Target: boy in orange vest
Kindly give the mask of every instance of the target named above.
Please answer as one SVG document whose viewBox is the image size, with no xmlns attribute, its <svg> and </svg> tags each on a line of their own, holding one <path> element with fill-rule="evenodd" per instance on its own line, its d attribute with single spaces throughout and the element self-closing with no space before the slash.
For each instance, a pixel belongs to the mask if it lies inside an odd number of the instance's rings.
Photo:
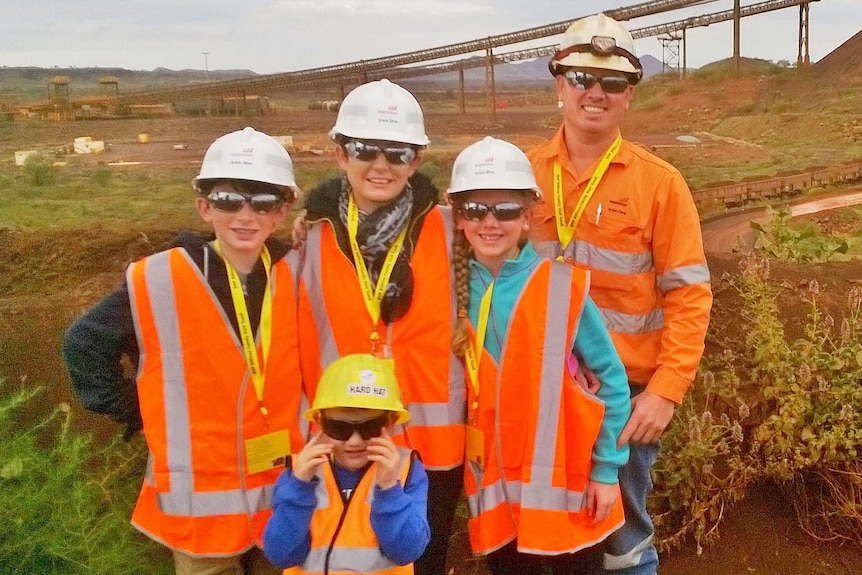
<svg viewBox="0 0 862 575">
<path fill-rule="evenodd" d="M 431 535 L 427 519 L 427 475 L 415 451 L 397 448 L 391 436 L 394 425 L 409 420 L 410 415 L 401 402 L 398 385 L 391 361 L 363 353 L 343 357 L 330 364 L 321 377 L 312 408 L 305 413 L 305 418 L 316 423 L 319 430 L 299 453 L 292 456 L 289 465 L 276 484 L 273 502 L 273 514 L 264 532 L 264 551 L 272 562 L 295 574 L 349 572 L 399 574 L 413 574 L 412 564 L 424 551 Z"/>
<path fill-rule="evenodd" d="M 173 248 L 130 264 L 125 285 L 89 310 L 67 331 L 63 352 L 75 391 L 87 409 L 110 416 L 127 425 L 127 436 L 143 428 L 149 452 L 149 466 L 131 522 L 137 529 L 172 549 L 177 574 L 277 573 L 257 550 L 270 509 L 271 491 L 288 454 L 302 449 L 306 430 L 300 425 L 301 381 L 299 375 L 294 269 L 286 260 L 287 247 L 270 238 L 298 194 L 291 159 L 282 145 L 266 134 L 247 128 L 220 137 L 209 147 L 193 184 L 197 194 L 195 205 L 202 219 L 212 225 L 215 238 L 205 238 L 189 232 L 181 234 Z M 127 356 L 137 368 L 136 380 L 124 377 L 123 360 Z"/>
</svg>

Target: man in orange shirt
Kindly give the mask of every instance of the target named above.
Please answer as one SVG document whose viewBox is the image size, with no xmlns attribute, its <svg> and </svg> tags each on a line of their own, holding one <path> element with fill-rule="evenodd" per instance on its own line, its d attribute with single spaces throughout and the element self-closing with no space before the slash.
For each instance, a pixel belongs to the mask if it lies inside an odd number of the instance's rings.
<svg viewBox="0 0 862 575">
<path fill-rule="evenodd" d="M 650 469 L 658 455 L 660 437 L 672 419 L 675 408 L 694 379 L 703 350 L 712 298 L 698 215 L 685 179 L 673 166 L 620 137 L 620 125 L 643 72 L 630 33 L 617 22 L 601 14 L 575 21 L 565 33 L 562 45 L 550 63 L 564 120 L 555 137 L 528 153 L 539 186 L 550 199 L 534 209 L 534 247 L 545 256 L 562 258 L 591 271 L 590 295 L 596 303 L 625 366 L 632 391 L 632 414 L 619 440 L 630 443 L 631 457 L 619 474 L 627 523 L 609 538 L 605 556 L 605 570 L 622 574 L 656 574 L 659 559 L 653 542 L 653 526 L 646 509 L 646 498 L 652 487 Z"/>
</svg>

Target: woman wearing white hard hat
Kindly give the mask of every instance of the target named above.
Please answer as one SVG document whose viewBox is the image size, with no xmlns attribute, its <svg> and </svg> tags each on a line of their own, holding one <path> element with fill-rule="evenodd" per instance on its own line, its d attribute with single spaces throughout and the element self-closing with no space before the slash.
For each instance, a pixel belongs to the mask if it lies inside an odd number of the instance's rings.
<svg viewBox="0 0 862 575">
<path fill-rule="evenodd" d="M 202 219 L 212 226 L 213 235 L 182 232 L 171 248 L 133 262 L 127 270 L 126 283 L 79 318 L 67 332 L 63 352 L 73 385 L 88 410 L 105 414 L 126 425 L 127 437 L 143 428 L 150 460 L 131 521 L 138 530 L 172 550 L 177 575 L 206 573 L 272 575 L 279 572 L 259 553 L 264 527 L 270 515 L 271 492 L 289 454 L 302 449 L 308 424 L 299 424 L 302 399 L 293 273 L 286 256 L 288 247 L 269 236 L 284 219 L 298 192 L 288 151 L 273 138 L 250 127 L 221 136 L 209 146 L 193 185 L 197 195 L 194 202 Z M 127 378 L 129 360 L 137 376 Z"/>
<path fill-rule="evenodd" d="M 575 21 L 564 34 L 562 46 L 549 63 L 562 113 L 561 127 L 551 140 L 530 150 L 529 157 L 539 184 L 550 196 L 548 203 L 536 209 L 532 235 L 537 250 L 545 256 L 561 258 L 593 273 L 590 294 L 600 309 L 628 375 L 632 396 L 632 415 L 622 432 L 621 441 L 630 443 L 631 457 L 619 474 L 626 516 L 626 525 L 608 539 L 605 562 L 606 570 L 623 575 L 656 575 L 659 560 L 654 541 L 654 528 L 645 504 L 652 487 L 650 469 L 658 457 L 660 437 L 673 418 L 674 411 L 695 378 L 704 347 L 712 300 L 709 271 L 703 249 L 699 217 L 687 184 L 678 170 L 645 149 L 622 138 L 620 127 L 643 72 L 630 34 L 620 22 L 600 14 Z"/>
<path fill-rule="evenodd" d="M 397 427 L 396 443 L 418 450 L 428 471 L 431 541 L 424 555 L 414 564 L 417 575 L 445 575 L 449 534 L 461 491 L 464 441 L 464 387 L 460 362 L 452 354 L 447 343 L 455 320 L 449 251 L 452 235 L 451 218 L 446 207 L 437 205 L 439 194 L 428 178 L 416 172 L 428 142 L 421 106 L 409 91 L 385 79 L 359 85 L 344 98 L 331 134 L 341 175 L 320 184 L 306 196 L 305 207 L 308 226 L 302 277 L 307 290 L 300 308 L 299 320 L 303 334 L 303 372 L 305 383 L 318 381 L 320 372 L 343 354 L 368 353 L 393 359 L 410 421 Z M 308 394 L 314 398 L 313 385 Z"/>
<path fill-rule="evenodd" d="M 486 556 L 493 575 L 540 573 L 546 568 L 556 575 L 601 572 L 603 552 L 600 543 L 624 523 L 616 470 L 628 459 L 628 446 L 617 447 L 618 436 L 631 410 L 624 370 L 596 308 L 587 294 L 589 275 L 570 266 L 539 257 L 527 239 L 533 207 L 543 199 L 526 155 L 512 143 L 488 137 L 465 148 L 454 162 L 449 194 L 458 231 L 454 248 L 459 319 L 452 346 L 467 366 L 468 398 L 467 454 L 465 485 L 470 513 L 469 528 L 473 551 Z M 584 363 L 601 381 L 595 397 L 578 380 L 578 363 Z"/>
</svg>

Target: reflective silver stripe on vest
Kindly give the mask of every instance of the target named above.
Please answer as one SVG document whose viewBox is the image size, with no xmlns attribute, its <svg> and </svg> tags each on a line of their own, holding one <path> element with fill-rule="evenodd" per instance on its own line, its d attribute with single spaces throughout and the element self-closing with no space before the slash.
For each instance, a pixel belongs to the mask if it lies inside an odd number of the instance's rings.
<svg viewBox="0 0 862 575">
<path fill-rule="evenodd" d="M 709 283 L 711 280 L 707 263 L 680 267 L 669 271 L 657 277 L 657 285 L 662 294 L 666 294 L 668 292 L 681 287 L 703 283 Z"/>
<path fill-rule="evenodd" d="M 379 548 L 359 548 L 337 547 L 332 549 L 329 557 L 328 572 L 372 573 L 391 569 L 398 566 L 383 555 Z M 302 571 L 308 573 L 324 573 L 326 567 L 327 555 L 330 551 L 330 547 L 324 546 L 310 551 L 302 565 Z"/>
<path fill-rule="evenodd" d="M 291 249 L 284 257 L 290 269 L 295 304 L 298 309 L 301 278 L 301 268 L 304 256 L 304 251 L 297 249 Z M 299 411 L 297 415 L 298 426 L 303 440 L 307 440 L 310 432 L 310 422 L 305 419 L 303 415 L 310 405 L 304 389 L 303 390 L 300 399 Z"/>
<path fill-rule="evenodd" d="M 632 275 L 653 272 L 655 267 L 651 252 L 631 253 L 601 248 L 582 240 L 578 240 L 570 243 L 563 255 L 582 265 L 593 269 L 606 271 L 623 275 Z M 534 247 L 539 254 L 547 258 L 554 259 L 561 254 L 561 245 L 557 242 L 542 241 L 534 243 Z"/>
<path fill-rule="evenodd" d="M 583 493 L 552 487 L 552 479 L 562 394 L 563 381 L 561 376 L 565 371 L 565 361 L 570 353 L 574 339 L 567 338 L 568 320 L 570 313 L 575 312 L 575 327 L 583 310 L 570 310 L 573 269 L 568 265 L 554 262 L 551 266 L 548 289 L 541 386 L 538 405 L 537 426 L 534 442 L 530 481 L 522 487 L 521 504 L 522 508 L 556 511 L 579 511 L 583 503 Z"/>
<path fill-rule="evenodd" d="M 651 254 L 630 254 L 597 248 L 582 241 L 570 243 L 565 255 L 580 264 L 587 267 L 626 275 L 631 274 L 654 272 Z M 664 314 L 661 308 L 654 309 L 645 314 L 630 314 L 604 307 L 598 308 L 605 325 L 609 331 L 632 335 L 637 335 L 662 329 L 664 325 Z M 554 259 L 561 254 L 560 243 L 552 241 L 543 241 L 534 243 L 535 250 L 544 257 Z M 661 278 L 657 278 L 657 286 L 661 289 Z M 678 281 L 678 277 L 668 281 L 669 284 Z"/>
<path fill-rule="evenodd" d="M 573 270 L 569 265 L 551 262 L 546 308 L 543 361 L 538 403 L 539 407 L 529 482 L 505 481 L 501 479 L 486 487 L 481 488 L 482 470 L 474 463 L 468 460 L 468 468 L 473 474 L 479 487 L 478 493 L 468 498 L 471 515 L 476 516 L 483 511 L 492 509 L 505 502 L 519 503 L 522 508 L 551 511 L 580 511 L 584 502 L 584 493 L 551 486 L 557 434 L 565 362 L 573 343 L 567 336 L 570 308 Z M 495 431 L 498 461 L 502 461 L 500 428 L 500 411 L 498 405 L 495 414 Z M 497 373 L 497 396 L 499 399 L 504 366 Z M 582 310 L 577 310 L 576 326 Z M 500 357 L 506 357 L 505 349 Z"/>
<path fill-rule="evenodd" d="M 308 227 L 307 240 L 304 245 L 305 253 L 301 275 L 310 304 L 318 335 L 320 350 L 320 362 L 321 372 L 339 357 L 338 351 L 327 316 L 323 293 L 320 262 L 321 258 L 321 231 L 324 224 L 316 224 Z M 340 253 L 336 257 L 347 257 Z"/>
<path fill-rule="evenodd" d="M 662 329 L 664 324 L 664 314 L 661 308 L 654 309 L 646 314 L 630 314 L 606 308 L 599 308 L 600 314 L 605 325 L 609 331 L 633 335 L 637 335 L 656 330 Z"/>
<path fill-rule="evenodd" d="M 338 349 L 326 311 L 321 276 L 321 236 L 324 223 L 310 226 L 308 230 L 305 258 L 302 271 L 302 277 L 318 333 L 320 349 L 320 366 L 322 371 L 339 357 Z M 463 364 L 451 354 L 449 364 L 449 401 L 444 403 L 409 403 L 404 406 L 412 414 L 408 426 L 445 426 L 463 423 L 465 410 L 466 395 Z M 451 266 L 451 254 L 454 226 L 451 214 L 451 209 L 445 206 L 437 206 L 443 222 L 448 260 Z M 454 325 L 456 313 L 454 304 L 451 310 L 450 325 Z M 453 282 L 450 282 L 450 300 L 455 301 Z M 389 334 L 387 341 L 392 342 L 393 323 L 388 328 Z M 335 257 L 347 257 L 339 252 Z"/>
<path fill-rule="evenodd" d="M 170 491 L 158 493 L 159 507 L 164 514 L 197 517 L 204 517 L 216 515 L 253 513 L 271 506 L 272 486 L 243 491 L 239 489 L 216 492 L 193 492 L 190 425 L 182 354 L 176 353 L 168 357 L 163 355 L 162 370 L 167 448 L 166 452 Z M 169 252 L 162 252 L 144 259 L 144 279 L 149 294 L 155 329 L 161 350 L 177 350 L 182 348 L 177 319 L 178 313 Z M 185 251 L 179 251 L 206 287 L 213 300 L 218 301 L 197 266 Z M 132 305 L 133 316 L 139 334 L 141 330 L 136 305 Z M 134 284 L 128 280 L 131 301 L 135 301 Z M 145 349 L 140 340 L 139 345 L 142 356 L 139 365 L 143 366 Z M 222 311 L 222 321 L 231 324 Z M 241 351 L 239 342 L 233 333 L 234 342 Z M 244 391 L 248 379 L 247 373 L 242 386 Z M 128 279 L 132 280 L 130 267 Z"/>
</svg>

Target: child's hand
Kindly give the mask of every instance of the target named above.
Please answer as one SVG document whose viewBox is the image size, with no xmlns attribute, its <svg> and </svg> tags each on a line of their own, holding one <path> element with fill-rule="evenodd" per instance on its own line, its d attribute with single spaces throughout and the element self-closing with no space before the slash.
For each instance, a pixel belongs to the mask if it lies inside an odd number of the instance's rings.
<svg viewBox="0 0 862 575">
<path fill-rule="evenodd" d="M 295 476 L 302 481 L 309 482 L 313 477 L 318 467 L 322 464 L 326 462 L 332 451 L 333 446 L 329 443 L 321 442 L 322 432 L 318 431 L 309 441 L 296 457 L 292 466 L 292 470 Z"/>
<path fill-rule="evenodd" d="M 593 481 L 588 481 L 585 494 L 587 514 L 593 518 L 592 524 L 594 525 L 606 519 L 610 514 L 616 502 L 618 495 L 618 484 L 606 484 Z"/>
<path fill-rule="evenodd" d="M 401 469 L 401 455 L 397 447 L 392 440 L 391 436 L 387 429 L 383 428 L 381 436 L 370 439 L 367 449 L 368 453 L 368 459 L 378 464 L 377 477 L 377 484 L 382 489 L 388 489 L 395 485 L 398 481 Z"/>
<path fill-rule="evenodd" d="M 292 245 L 294 248 L 298 248 L 304 243 L 307 238 L 307 232 L 308 226 L 306 218 L 307 210 L 302 210 L 296 217 L 292 223 L 291 234 Z"/>
</svg>

